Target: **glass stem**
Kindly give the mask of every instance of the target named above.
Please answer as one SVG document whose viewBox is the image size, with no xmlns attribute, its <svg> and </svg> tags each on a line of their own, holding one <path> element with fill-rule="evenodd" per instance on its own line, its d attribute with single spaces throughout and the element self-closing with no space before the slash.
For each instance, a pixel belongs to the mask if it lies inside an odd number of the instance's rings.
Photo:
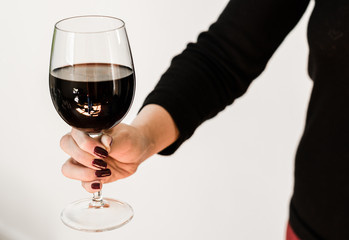
<svg viewBox="0 0 349 240">
<path fill-rule="evenodd" d="M 102 194 L 102 192 L 100 191 L 93 193 L 93 197 L 89 205 L 90 205 L 90 207 L 96 208 L 100 208 L 104 207 L 106 203 L 105 202 L 103 199 Z"/>
<path fill-rule="evenodd" d="M 100 191 L 93 193 L 93 196 L 92 201 L 100 201 L 98 202 L 103 201 L 102 194 L 102 192 Z"/>
</svg>

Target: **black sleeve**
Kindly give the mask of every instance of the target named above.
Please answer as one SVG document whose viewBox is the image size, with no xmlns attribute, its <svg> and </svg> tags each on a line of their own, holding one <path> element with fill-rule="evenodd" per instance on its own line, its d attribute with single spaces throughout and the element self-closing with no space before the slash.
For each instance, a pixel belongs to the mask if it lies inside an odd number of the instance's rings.
<svg viewBox="0 0 349 240">
<path fill-rule="evenodd" d="M 210 26 L 209 30 L 200 34 L 196 43 L 189 43 L 184 51 L 173 59 L 169 68 L 163 75 L 153 91 L 147 97 L 143 105 L 156 104 L 163 106 L 173 118 L 180 132 L 180 136 L 178 140 L 160 153 L 166 155 L 172 154 L 182 143 L 192 135 L 197 127 L 204 121 L 213 117 L 245 92 L 250 84 L 264 69 L 269 59 L 286 36 L 297 23 L 308 6 L 309 0 L 231 0 L 216 22 Z"/>
</svg>

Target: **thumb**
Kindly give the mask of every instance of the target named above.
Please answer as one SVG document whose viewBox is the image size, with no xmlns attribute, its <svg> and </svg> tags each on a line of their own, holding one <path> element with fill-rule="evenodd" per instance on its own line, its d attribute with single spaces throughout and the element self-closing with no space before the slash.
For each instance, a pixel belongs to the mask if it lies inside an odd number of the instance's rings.
<svg viewBox="0 0 349 240">
<path fill-rule="evenodd" d="M 108 152 L 110 152 L 111 147 L 113 140 L 114 139 L 110 136 L 106 134 L 103 134 L 101 137 L 100 142 L 101 140 L 101 142 L 105 147 Z"/>
</svg>

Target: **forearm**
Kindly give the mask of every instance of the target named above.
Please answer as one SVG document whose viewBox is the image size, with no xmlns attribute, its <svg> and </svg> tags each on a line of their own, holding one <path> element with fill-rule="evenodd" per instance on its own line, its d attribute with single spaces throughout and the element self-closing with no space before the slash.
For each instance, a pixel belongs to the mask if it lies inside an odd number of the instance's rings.
<svg viewBox="0 0 349 240">
<path fill-rule="evenodd" d="M 173 59 L 169 68 L 162 76 L 155 88 L 145 99 L 145 104 L 157 104 L 163 106 L 171 115 L 179 129 L 180 135 L 176 142 L 159 153 L 166 155 L 174 153 L 182 143 L 191 137 L 196 129 L 205 121 L 215 116 L 227 106 L 232 104 L 234 100 L 244 94 L 250 84 L 264 69 L 268 61 L 281 42 L 298 21 L 307 7 L 309 0 L 287 0 L 283 1 L 275 0 L 237 0 L 229 2 L 226 8 L 216 22 L 207 31 L 200 34 L 196 43 L 190 43 L 184 51 Z"/>
<path fill-rule="evenodd" d="M 169 113 L 162 107 L 158 105 L 154 104 L 149 104 L 142 109 L 134 120 L 131 125 L 141 131 L 145 137 L 149 140 L 150 144 L 147 155 L 150 156 L 159 152 L 170 145 L 178 139 L 179 133 L 178 129 L 174 121 Z"/>
</svg>

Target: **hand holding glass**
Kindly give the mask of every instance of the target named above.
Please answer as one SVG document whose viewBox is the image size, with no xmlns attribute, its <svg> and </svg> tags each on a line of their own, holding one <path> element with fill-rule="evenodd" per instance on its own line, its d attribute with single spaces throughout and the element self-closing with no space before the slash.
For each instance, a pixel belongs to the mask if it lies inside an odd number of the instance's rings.
<svg viewBox="0 0 349 240">
<path fill-rule="evenodd" d="M 49 81 L 51 97 L 55 108 L 63 120 L 73 127 L 85 132 L 92 137 L 100 136 L 103 132 L 120 123 L 128 111 L 133 100 L 135 88 L 135 77 L 132 57 L 124 22 L 117 18 L 101 16 L 82 16 L 61 20 L 55 26 L 52 44 Z M 126 224 L 133 217 L 133 210 L 128 204 L 109 198 L 103 199 L 100 192 L 96 192 L 92 199 L 85 199 L 72 203 L 63 210 L 61 217 L 63 223 L 70 227 L 78 230 L 95 232 L 111 230 Z"/>
</svg>

